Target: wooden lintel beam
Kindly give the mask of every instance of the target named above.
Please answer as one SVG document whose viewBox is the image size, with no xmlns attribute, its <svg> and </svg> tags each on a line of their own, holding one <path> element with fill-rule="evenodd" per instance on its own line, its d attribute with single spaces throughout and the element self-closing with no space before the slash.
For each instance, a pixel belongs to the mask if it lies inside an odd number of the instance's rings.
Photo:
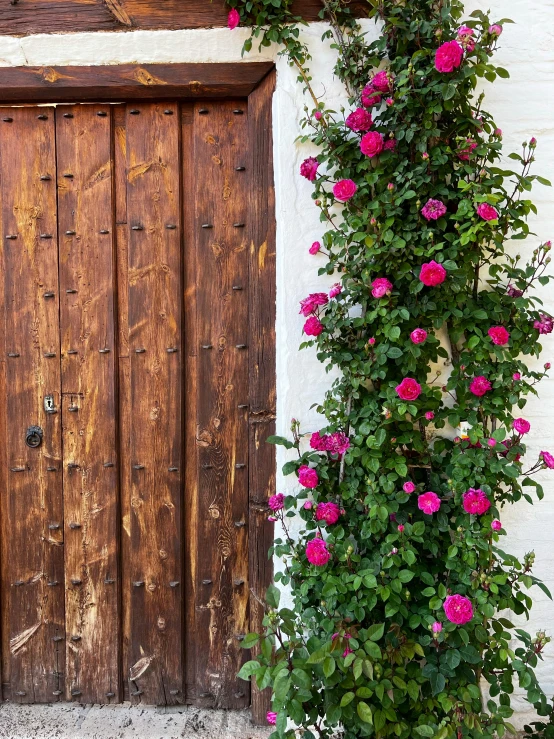
<svg viewBox="0 0 554 739">
<path fill-rule="evenodd" d="M 244 97 L 249 95 L 274 66 L 271 62 L 238 63 L 201 63 L 151 64 L 137 65 L 133 64 L 98 66 L 0 67 L 0 103 L 85 101 L 90 100 L 97 102 L 116 100 L 192 99 L 205 98 Z"/>
</svg>

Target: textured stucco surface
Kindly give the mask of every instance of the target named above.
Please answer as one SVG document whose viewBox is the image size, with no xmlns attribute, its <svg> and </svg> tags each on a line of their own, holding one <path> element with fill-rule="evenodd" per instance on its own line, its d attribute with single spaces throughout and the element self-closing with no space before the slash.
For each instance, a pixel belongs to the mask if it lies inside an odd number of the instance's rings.
<svg viewBox="0 0 554 739">
<path fill-rule="evenodd" d="M 316 276 L 320 258 L 308 256 L 307 247 L 324 232 L 311 198 L 311 185 L 297 175 L 300 162 L 312 152 L 309 146 L 296 143 L 303 106 L 310 101 L 302 95 L 293 72 L 273 48 L 249 55 L 243 62 L 276 59 L 279 80 L 274 102 L 275 169 L 277 204 L 277 330 L 278 432 L 286 435 L 292 416 L 301 419 L 304 430 L 315 430 L 318 420 L 311 406 L 319 401 L 332 378 L 319 365 L 313 351 L 297 352 L 302 326 L 298 311 L 298 301 L 310 291 L 324 289 L 326 279 Z M 506 25 L 495 61 L 511 71 L 511 80 L 498 80 L 493 86 L 486 84 L 487 99 L 485 107 L 495 114 L 497 125 L 504 130 L 504 141 L 508 150 L 516 149 L 534 134 L 538 139 L 536 173 L 554 179 L 554 126 L 553 122 L 554 70 L 554 0 L 469 0 L 467 10 L 491 8 L 494 18 L 511 17 L 517 25 Z M 101 64 L 132 62 L 198 62 L 241 61 L 241 46 L 247 32 L 239 29 L 231 33 L 224 29 L 162 32 L 139 31 L 124 33 L 44 35 L 22 38 L 3 38 L 0 48 L 0 65 Z M 504 546 L 519 555 L 534 548 L 537 556 L 536 571 L 554 590 L 554 473 L 539 475 L 545 486 L 546 500 L 532 507 L 524 502 L 501 516 L 508 535 Z M 322 24 L 314 24 L 304 31 L 313 55 L 311 66 L 315 93 L 322 96 L 329 107 L 338 110 L 344 99 L 340 84 L 332 78 L 333 55 L 328 42 L 321 42 Z M 532 423 L 528 458 L 531 463 L 542 448 L 554 451 L 554 380 L 548 380 L 539 385 L 540 399 L 531 399 L 524 414 Z M 518 249 L 529 254 L 539 239 L 554 238 L 554 210 L 552 206 L 552 191 L 538 185 L 533 194 L 540 213 L 533 221 L 534 236 Z M 544 627 L 551 635 L 554 631 L 554 616 L 550 600 L 536 589 L 531 631 Z M 550 648 L 540 671 L 547 693 L 554 694 L 554 646 Z M 554 360 L 554 336 L 545 337 L 543 361 Z M 543 297 L 549 310 L 554 312 L 553 289 L 543 288 Z M 295 491 L 294 481 L 278 477 L 279 491 Z M 517 700 L 518 721 L 521 725 L 524 704 Z M 375 35 L 374 25 L 366 23 L 369 36 Z M 286 459 L 279 449 L 278 466 Z"/>
</svg>

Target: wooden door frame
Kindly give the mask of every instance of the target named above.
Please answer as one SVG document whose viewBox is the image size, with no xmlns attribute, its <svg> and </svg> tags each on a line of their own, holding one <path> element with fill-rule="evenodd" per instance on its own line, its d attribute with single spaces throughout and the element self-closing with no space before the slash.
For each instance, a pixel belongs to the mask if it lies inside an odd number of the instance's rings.
<svg viewBox="0 0 554 739">
<path fill-rule="evenodd" d="M 249 549 L 250 631 L 260 629 L 264 613 L 265 590 L 273 579 L 273 566 L 268 551 L 273 542 L 273 525 L 267 521 L 267 497 L 275 491 L 275 448 L 264 441 L 274 432 L 276 388 L 275 345 L 275 199 L 273 179 L 272 134 L 272 98 L 275 87 L 275 68 L 272 62 L 247 63 L 192 63 L 90 66 L 0 67 L 0 105 L 76 102 L 136 101 L 218 99 L 244 97 L 248 98 L 251 184 L 250 266 L 249 325 L 249 379 L 250 385 L 249 444 Z M 260 692 L 252 685 L 252 712 L 256 723 L 264 723 L 270 695 L 268 690 Z"/>
</svg>

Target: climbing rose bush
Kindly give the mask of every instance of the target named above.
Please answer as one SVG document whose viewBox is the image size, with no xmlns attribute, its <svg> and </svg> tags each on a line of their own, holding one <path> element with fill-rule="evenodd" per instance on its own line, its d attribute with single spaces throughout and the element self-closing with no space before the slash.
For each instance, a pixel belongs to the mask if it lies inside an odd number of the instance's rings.
<svg viewBox="0 0 554 739">
<path fill-rule="evenodd" d="M 349 3 L 331 0 L 322 3 L 337 56 L 335 75 L 344 82 L 348 104 L 344 110 L 332 110 L 310 85 L 310 58 L 289 0 L 228 0 L 253 35 L 244 46 L 281 44 L 308 97 L 301 142 L 311 142 L 313 153 L 296 174 L 309 180 L 322 225 L 317 247 L 310 246 L 315 270 L 336 282 L 330 292 L 314 293 L 302 301 L 298 330 L 335 379 L 319 406 L 321 428 L 304 429 L 294 420 L 289 435 L 270 438 L 289 455 L 282 471 L 291 476 L 290 493 L 270 500 L 268 510 L 279 522 L 272 552 L 283 564 L 268 592 L 261 633 L 245 635 L 243 646 L 258 649 L 239 674 L 271 692 L 273 738 L 385 737 L 450 739 L 503 737 L 511 730 L 511 696 L 517 687 L 543 716 L 550 708 L 534 672 L 549 638 L 514 626 L 510 612 L 521 620 L 529 616 L 534 586 L 546 588 L 533 574 L 534 554 L 508 555 L 510 530 L 501 523 L 503 507 L 544 497 L 539 478 L 554 467 L 553 450 L 542 450 L 535 461 L 524 443 L 535 435 L 522 410 L 551 365 L 537 370 L 542 340 L 554 327 L 536 288 L 547 284 L 551 244 L 530 233 L 527 218 L 535 209 L 528 195 L 535 181 L 550 184 L 532 172 L 537 142 L 531 136 L 519 152 L 503 151 L 502 132 L 486 107 L 480 83 L 510 76 L 494 63 L 494 52 L 507 21 L 476 11 L 466 18 L 459 0 L 383 1 L 368 3 L 368 15 L 378 21 L 382 35 L 370 44 L 350 14 Z M 280 607 L 278 586 L 291 590 L 292 607 Z"/>
</svg>

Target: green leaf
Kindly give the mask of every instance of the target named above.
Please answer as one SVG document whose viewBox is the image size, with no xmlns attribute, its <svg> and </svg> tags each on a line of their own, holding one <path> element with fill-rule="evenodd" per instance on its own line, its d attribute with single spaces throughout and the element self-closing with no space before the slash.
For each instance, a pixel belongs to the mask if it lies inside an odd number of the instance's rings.
<svg viewBox="0 0 554 739">
<path fill-rule="evenodd" d="M 360 719 L 365 723 L 372 724 L 373 722 L 373 716 L 371 708 L 363 701 L 360 701 L 357 705 L 357 713 Z"/>
<path fill-rule="evenodd" d="M 280 596 L 280 592 L 276 586 L 270 583 L 266 591 L 266 601 L 269 606 L 275 609 L 279 607 Z"/>
<path fill-rule="evenodd" d="M 280 436 L 273 435 L 266 438 L 266 443 L 284 446 L 288 449 L 294 448 L 294 444 L 284 437 Z"/>
<path fill-rule="evenodd" d="M 241 647 L 245 649 L 249 649 L 258 643 L 259 639 L 259 635 L 255 633 L 248 633 L 244 638 L 241 643 Z"/>
<path fill-rule="evenodd" d="M 238 673 L 238 677 L 244 680 L 248 680 L 255 671 L 257 669 L 260 667 L 260 663 L 255 660 L 251 660 L 244 663 Z"/>
<path fill-rule="evenodd" d="M 430 682 L 432 690 L 433 695 L 436 695 L 444 690 L 446 683 L 445 677 L 442 673 L 438 672 L 434 672 L 430 677 Z"/>
<path fill-rule="evenodd" d="M 350 704 L 356 695 L 353 692 L 349 691 L 343 695 L 340 702 L 340 707 L 344 707 Z"/>
<path fill-rule="evenodd" d="M 428 737 L 434 737 L 435 735 L 435 731 L 432 727 L 424 725 L 420 726 L 417 726 L 414 731 L 421 736 Z"/>
<path fill-rule="evenodd" d="M 377 641 L 383 637 L 385 625 L 382 623 L 380 624 L 374 624 L 368 627 L 367 632 L 367 638 L 372 641 Z"/>
<path fill-rule="evenodd" d="M 336 667 L 335 659 L 329 655 L 323 660 L 323 670 L 325 677 L 329 678 L 334 672 Z"/>
</svg>

